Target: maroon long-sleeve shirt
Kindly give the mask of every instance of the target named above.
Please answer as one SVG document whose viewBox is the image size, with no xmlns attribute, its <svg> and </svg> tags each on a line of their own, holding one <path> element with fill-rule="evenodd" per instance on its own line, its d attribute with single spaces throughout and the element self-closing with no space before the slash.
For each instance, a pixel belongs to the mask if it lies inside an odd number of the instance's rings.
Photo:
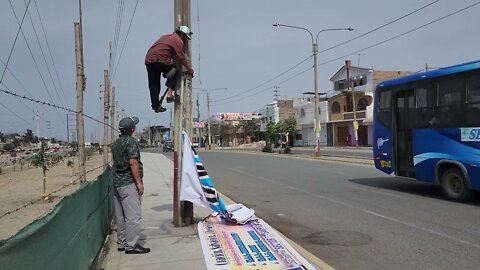
<svg viewBox="0 0 480 270">
<path fill-rule="evenodd" d="M 184 44 L 181 38 L 175 33 L 171 34 L 163 35 L 153 44 L 147 52 L 145 59 L 145 64 L 147 64 L 159 62 L 163 64 L 169 65 L 173 64 L 173 59 L 176 55 L 181 63 L 187 63 L 185 55 L 183 50 Z"/>
</svg>

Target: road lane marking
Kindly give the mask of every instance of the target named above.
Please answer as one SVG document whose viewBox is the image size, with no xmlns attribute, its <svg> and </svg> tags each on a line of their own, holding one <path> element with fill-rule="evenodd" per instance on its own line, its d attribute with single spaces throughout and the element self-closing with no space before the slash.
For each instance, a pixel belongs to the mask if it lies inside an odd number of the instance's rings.
<svg viewBox="0 0 480 270">
<path fill-rule="evenodd" d="M 246 175 L 254 178 L 261 179 L 265 181 L 279 185 L 282 185 L 294 190 L 329 201 L 333 203 L 339 204 L 349 208 L 355 209 L 374 216 L 394 222 L 416 229 L 435 235 L 457 242 L 474 247 L 480 249 L 480 245 L 464 240 L 439 232 L 430 229 L 411 223 L 404 221 L 391 217 L 366 209 L 355 206 L 345 202 L 330 198 L 294 187 L 290 185 L 286 185 L 271 179 L 260 176 L 254 175 L 238 170 L 220 165 L 221 166 L 238 173 Z"/>
</svg>

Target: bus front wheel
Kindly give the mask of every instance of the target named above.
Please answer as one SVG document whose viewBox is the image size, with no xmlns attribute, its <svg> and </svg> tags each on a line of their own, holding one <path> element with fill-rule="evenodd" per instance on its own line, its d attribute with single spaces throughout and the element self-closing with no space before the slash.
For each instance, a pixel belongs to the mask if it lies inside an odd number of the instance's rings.
<svg viewBox="0 0 480 270">
<path fill-rule="evenodd" d="M 441 180 L 441 184 L 444 194 L 450 199 L 461 202 L 468 201 L 472 195 L 472 191 L 469 189 L 468 184 L 462 171 L 457 168 L 450 168 L 445 171 L 442 175 Z"/>
</svg>

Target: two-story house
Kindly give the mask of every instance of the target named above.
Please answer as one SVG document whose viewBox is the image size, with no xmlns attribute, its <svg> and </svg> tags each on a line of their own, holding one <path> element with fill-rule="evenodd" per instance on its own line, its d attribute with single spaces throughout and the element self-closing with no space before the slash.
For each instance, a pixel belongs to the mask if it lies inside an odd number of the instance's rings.
<svg viewBox="0 0 480 270">
<path fill-rule="evenodd" d="M 314 128 L 315 116 L 315 100 L 313 96 L 308 98 L 300 98 L 294 99 L 294 104 L 295 116 L 297 123 L 297 133 L 295 137 L 294 146 L 316 146 L 316 136 Z M 327 123 L 329 118 L 328 111 L 328 99 L 323 97 L 319 99 L 319 107 L 321 131 L 320 132 L 320 145 L 327 145 Z M 303 93 L 306 94 L 314 94 L 312 93 Z"/>
<path fill-rule="evenodd" d="M 351 146 L 355 145 L 355 140 L 354 119 L 356 119 L 358 126 L 357 135 L 358 133 L 358 145 L 363 146 L 372 145 L 373 131 L 373 101 L 375 88 L 378 83 L 384 80 L 409 75 L 413 72 L 395 71 L 381 71 L 367 68 L 352 66 L 347 69 L 346 65 L 340 68 L 330 79 L 337 94 L 329 98 L 329 124 L 332 130 L 333 145 L 338 146 Z M 347 74 L 349 74 L 350 80 L 350 86 L 348 85 Z"/>
</svg>

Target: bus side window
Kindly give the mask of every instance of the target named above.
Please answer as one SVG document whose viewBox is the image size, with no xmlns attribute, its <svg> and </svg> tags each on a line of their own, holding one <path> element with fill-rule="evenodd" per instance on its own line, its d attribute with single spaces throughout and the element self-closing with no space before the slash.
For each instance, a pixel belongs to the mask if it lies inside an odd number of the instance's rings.
<svg viewBox="0 0 480 270">
<path fill-rule="evenodd" d="M 472 76 L 467 77 L 466 83 L 467 95 L 467 103 L 465 116 L 466 120 L 466 126 L 473 127 L 480 127 L 480 116 L 479 118 L 480 112 L 480 72 L 477 71 L 476 74 L 470 75 Z"/>
<path fill-rule="evenodd" d="M 416 111 L 414 128 L 426 128 L 434 126 L 437 122 L 435 116 L 435 97 L 434 90 L 431 83 L 427 82 L 422 82 L 415 85 L 415 105 Z"/>
<path fill-rule="evenodd" d="M 392 100 L 392 90 L 383 89 L 379 94 L 378 104 L 377 109 L 377 113 L 379 122 L 384 126 L 388 128 L 391 128 L 392 116 L 391 104 Z"/>
<path fill-rule="evenodd" d="M 437 94 L 438 95 L 437 102 L 437 115 L 439 119 L 438 127 L 452 127 L 463 126 L 465 123 L 464 119 L 465 99 L 465 89 L 464 78 L 458 78 L 454 79 L 439 80 L 436 84 Z"/>
</svg>

